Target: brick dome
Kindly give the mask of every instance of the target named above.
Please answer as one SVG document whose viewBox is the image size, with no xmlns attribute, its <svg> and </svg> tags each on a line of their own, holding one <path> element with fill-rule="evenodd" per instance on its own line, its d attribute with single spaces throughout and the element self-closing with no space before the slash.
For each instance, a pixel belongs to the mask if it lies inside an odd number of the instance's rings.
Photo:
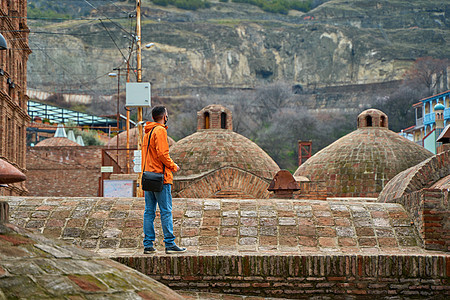
<svg viewBox="0 0 450 300">
<path fill-rule="evenodd" d="M 379 110 L 371 109 L 361 113 L 358 117 L 358 129 L 331 144 L 314 155 L 298 168 L 294 175 L 307 177 L 311 180 L 311 184 L 319 185 L 325 188 L 328 197 L 377 197 L 389 180 L 402 171 L 434 155 L 424 148 L 391 131 L 387 127 L 387 116 Z"/>
<path fill-rule="evenodd" d="M 170 150 L 170 155 L 181 168 L 179 172 L 175 173 L 176 177 L 182 177 L 200 174 L 223 167 L 228 166 L 236 167 L 250 172 L 263 178 L 272 179 L 279 169 L 278 165 L 274 162 L 272 158 L 257 145 L 245 137 L 230 130 L 216 129 L 210 129 L 208 130 L 201 130 L 177 142 Z"/>
<path fill-rule="evenodd" d="M 110 147 L 115 148 L 117 144 L 117 138 L 119 138 L 119 148 L 126 148 L 126 131 L 122 131 L 119 135 L 112 138 L 108 141 L 107 146 Z M 138 127 L 136 127 L 129 130 L 129 148 L 136 148 L 137 150 L 138 131 Z M 169 147 L 173 146 L 176 142 L 170 137 L 168 137 L 168 139 Z"/>
<path fill-rule="evenodd" d="M 34 146 L 36 147 L 45 146 L 49 147 L 68 146 L 80 146 L 79 144 L 65 137 L 51 137 L 53 138 L 48 138 L 44 140 L 41 141 Z"/>
<path fill-rule="evenodd" d="M 205 107 L 197 113 L 198 123 L 198 131 L 195 133 L 178 141 L 170 150 L 170 154 L 176 163 L 180 165 L 181 170 L 175 174 L 178 177 L 197 175 L 224 167 L 236 167 L 252 173 L 263 178 L 272 179 L 279 169 L 278 165 L 274 162 L 272 158 L 257 145 L 245 137 L 232 131 L 232 114 L 230 110 L 222 105 L 213 104 Z"/>
</svg>

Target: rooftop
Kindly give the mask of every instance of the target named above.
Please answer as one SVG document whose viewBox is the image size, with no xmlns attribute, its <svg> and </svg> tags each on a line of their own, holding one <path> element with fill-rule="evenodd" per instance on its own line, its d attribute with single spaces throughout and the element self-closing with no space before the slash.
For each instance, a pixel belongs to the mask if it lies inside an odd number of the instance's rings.
<svg viewBox="0 0 450 300">
<path fill-rule="evenodd" d="M 173 198 L 174 229 L 177 243 L 188 248 L 186 255 L 261 255 L 330 255 L 363 254 L 367 255 L 384 254 L 438 254 L 423 249 L 409 217 L 404 208 L 400 204 L 384 203 L 377 203 L 371 198 L 338 198 L 325 201 L 304 200 L 257 199 L 247 200 L 225 199 L 193 199 Z M 8 197 L 7 201 L 10 205 L 10 222 L 26 228 L 38 230 L 48 236 L 61 239 L 90 250 L 104 256 L 142 256 L 142 221 L 144 202 L 142 198 L 59 198 L 37 197 Z M 155 221 L 157 236 L 157 256 L 165 256 L 159 217 Z"/>
</svg>

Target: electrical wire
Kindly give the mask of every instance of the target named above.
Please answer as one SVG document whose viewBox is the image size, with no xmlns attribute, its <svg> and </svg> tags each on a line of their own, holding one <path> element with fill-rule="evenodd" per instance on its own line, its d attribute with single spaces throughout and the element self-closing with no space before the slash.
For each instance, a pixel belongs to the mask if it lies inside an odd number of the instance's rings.
<svg viewBox="0 0 450 300">
<path fill-rule="evenodd" d="M 119 47 L 114 39 L 105 25 L 101 19 L 99 19 L 99 20 L 111 39 L 116 47 L 119 51 L 124 59 L 126 60 L 126 58 Z"/>
<path fill-rule="evenodd" d="M 97 91 L 93 90 L 88 84 L 90 83 L 88 82 L 94 82 L 98 79 L 106 76 L 110 73 L 109 72 L 98 76 L 88 81 L 84 82 L 78 79 L 77 81 L 79 82 L 76 84 L 84 87 L 89 90 L 94 94 L 97 94 Z M 51 61 L 58 66 L 69 75 L 75 77 L 72 73 L 67 70 L 64 66 L 55 60 L 45 51 L 43 51 L 44 55 Z M 35 42 L 31 42 L 37 45 L 35 46 L 39 48 L 41 48 Z"/>
<path fill-rule="evenodd" d="M 131 33 L 130 33 L 119 24 L 115 22 L 108 17 L 104 15 L 103 16 L 123 31 L 132 37 L 133 37 Z M 90 3 L 90 2 L 86 0 L 82 0 L 85 2 L 93 8 L 98 11 L 98 8 L 97 8 Z"/>
</svg>

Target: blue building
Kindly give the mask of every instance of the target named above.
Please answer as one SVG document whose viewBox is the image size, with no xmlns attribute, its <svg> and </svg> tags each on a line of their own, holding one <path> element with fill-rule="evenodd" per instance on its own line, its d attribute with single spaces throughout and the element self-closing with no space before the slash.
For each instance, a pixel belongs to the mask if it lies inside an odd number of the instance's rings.
<svg viewBox="0 0 450 300">
<path fill-rule="evenodd" d="M 450 90 L 422 99 L 418 103 L 414 104 L 416 124 L 402 131 L 406 134 L 411 134 L 414 142 L 415 142 L 423 146 L 431 152 L 436 153 L 436 150 L 440 143 L 437 143 L 436 140 L 444 128 L 445 127 L 450 124 Z"/>
</svg>

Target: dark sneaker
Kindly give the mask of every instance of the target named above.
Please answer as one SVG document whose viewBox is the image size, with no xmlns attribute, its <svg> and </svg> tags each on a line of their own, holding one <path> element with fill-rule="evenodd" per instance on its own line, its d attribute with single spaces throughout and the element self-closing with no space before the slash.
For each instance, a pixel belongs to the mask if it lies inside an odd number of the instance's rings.
<svg viewBox="0 0 450 300">
<path fill-rule="evenodd" d="M 186 248 L 181 248 L 176 245 L 175 245 L 171 247 L 166 247 L 165 252 L 168 254 L 173 254 L 186 252 Z"/>
<path fill-rule="evenodd" d="M 153 247 L 147 247 L 149 248 L 144 248 L 144 254 L 152 254 L 156 252 L 156 249 Z"/>
</svg>

